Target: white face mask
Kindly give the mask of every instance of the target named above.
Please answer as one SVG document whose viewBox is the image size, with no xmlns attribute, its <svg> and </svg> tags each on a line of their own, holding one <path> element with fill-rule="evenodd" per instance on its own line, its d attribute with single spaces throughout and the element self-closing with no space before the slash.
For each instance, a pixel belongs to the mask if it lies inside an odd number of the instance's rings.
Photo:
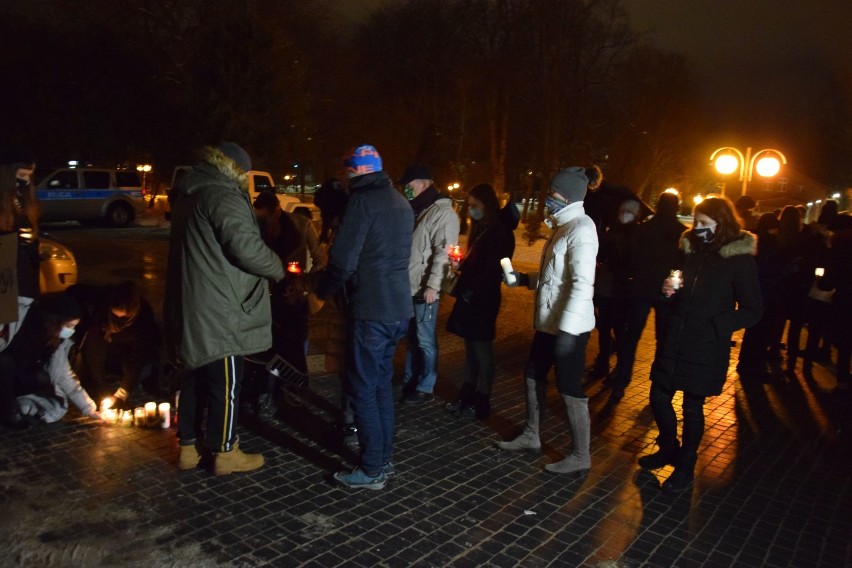
<svg viewBox="0 0 852 568">
<path fill-rule="evenodd" d="M 621 212 L 619 215 L 619 219 L 620 223 L 624 224 L 628 224 L 635 220 L 635 214 L 628 212 Z"/>
<path fill-rule="evenodd" d="M 59 331 L 59 338 L 64 339 L 68 339 L 72 337 L 75 331 L 75 326 L 70 327 L 66 326 Z"/>
</svg>

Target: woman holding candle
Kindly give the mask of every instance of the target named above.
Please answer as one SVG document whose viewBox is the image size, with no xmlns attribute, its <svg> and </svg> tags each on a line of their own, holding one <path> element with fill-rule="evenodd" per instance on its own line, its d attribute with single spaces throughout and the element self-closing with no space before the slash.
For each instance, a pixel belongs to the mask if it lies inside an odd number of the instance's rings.
<svg viewBox="0 0 852 568">
<path fill-rule="evenodd" d="M 492 343 L 496 335 L 496 322 L 501 300 L 501 286 L 503 271 L 500 263 L 502 258 L 511 258 L 515 243 L 512 231 L 518 224 L 517 208 L 510 202 L 502 212 L 492 185 L 482 183 L 471 189 L 467 198 L 471 225 L 465 257 L 458 268 L 459 274 L 452 294 L 456 299 L 447 324 L 447 330 L 465 339 L 466 363 L 466 375 L 457 400 L 447 404 L 445 408 L 450 412 L 472 414 L 478 421 L 490 418 L 490 395 L 495 372 Z"/>
<path fill-rule="evenodd" d="M 72 343 L 70 339 L 80 318 L 80 307 L 73 298 L 64 293 L 31 307 L 8 347 L 0 353 L 0 376 L 3 385 L 0 398 L 9 422 L 15 426 L 24 426 L 29 419 L 50 423 L 60 420 L 66 414 L 70 401 L 86 416 L 98 420 L 102 420 L 95 403 L 81 386 L 70 366 L 68 356 Z"/>
<path fill-rule="evenodd" d="M 726 380 L 731 348 L 731 337 L 734 331 L 752 325 L 760 319 L 763 308 L 755 260 L 756 240 L 752 234 L 742 231 L 730 202 L 725 197 L 710 197 L 695 206 L 693 228 L 685 233 L 680 242 L 685 255 L 682 286 L 675 291 L 669 278 L 663 283 L 663 294 L 669 299 L 672 309 L 666 333 L 651 369 L 650 403 L 659 431 L 657 442 L 660 451 L 639 458 L 639 466 L 649 470 L 661 468 L 668 464 L 675 465 L 674 473 L 662 484 L 663 491 L 675 493 L 688 489 L 693 481 L 698 448 L 704 432 L 703 408 L 706 397 L 720 394 Z M 682 443 L 677 439 L 677 419 L 672 402 L 676 390 L 683 392 L 683 424 Z"/>
</svg>

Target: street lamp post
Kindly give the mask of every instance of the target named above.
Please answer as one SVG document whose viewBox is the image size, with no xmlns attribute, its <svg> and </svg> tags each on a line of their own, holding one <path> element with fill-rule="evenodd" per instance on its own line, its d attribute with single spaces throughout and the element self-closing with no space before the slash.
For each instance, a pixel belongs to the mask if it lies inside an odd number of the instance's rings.
<svg viewBox="0 0 852 568">
<path fill-rule="evenodd" d="M 715 150 L 710 157 L 710 162 L 720 174 L 727 175 L 739 171 L 739 179 L 742 183 L 742 195 L 747 195 L 748 184 L 751 180 L 755 171 L 762 177 L 772 177 L 778 174 L 782 164 L 786 166 L 787 160 L 783 153 L 775 149 L 763 149 L 752 154 L 752 148 L 748 147 L 745 155 L 738 149 L 731 147 L 723 147 Z"/>
</svg>

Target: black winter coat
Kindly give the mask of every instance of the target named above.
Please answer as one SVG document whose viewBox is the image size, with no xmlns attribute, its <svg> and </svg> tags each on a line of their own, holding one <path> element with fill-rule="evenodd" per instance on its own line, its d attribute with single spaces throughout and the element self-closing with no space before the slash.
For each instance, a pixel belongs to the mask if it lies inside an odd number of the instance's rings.
<svg viewBox="0 0 852 568">
<path fill-rule="evenodd" d="M 629 241 L 627 261 L 630 278 L 629 293 L 630 297 L 654 300 L 660 296 L 660 288 L 671 270 L 683 264 L 683 253 L 679 251 L 678 246 L 681 236 L 687 228 L 674 217 L 670 218 L 656 216 L 635 227 Z"/>
<path fill-rule="evenodd" d="M 471 341 L 493 341 L 496 336 L 496 323 L 501 301 L 501 287 L 503 275 L 500 260 L 506 257 L 511 258 L 514 251 L 514 235 L 510 229 L 512 222 L 516 226 L 517 222 L 507 216 L 502 216 L 499 220 L 486 230 L 470 245 L 466 256 L 460 268 L 461 273 L 452 294 L 456 299 L 446 326 L 449 331 Z"/>
<path fill-rule="evenodd" d="M 756 238 L 750 233 L 742 232 L 738 238 L 720 248 L 711 244 L 703 245 L 688 231 L 681 240 L 681 249 L 686 253 L 682 287 L 671 297 L 672 311 L 668 324 L 668 328 L 651 370 L 651 380 L 667 388 L 704 396 L 720 395 L 725 382 L 730 358 L 732 332 L 759 322 L 763 308 L 755 260 Z"/>
</svg>

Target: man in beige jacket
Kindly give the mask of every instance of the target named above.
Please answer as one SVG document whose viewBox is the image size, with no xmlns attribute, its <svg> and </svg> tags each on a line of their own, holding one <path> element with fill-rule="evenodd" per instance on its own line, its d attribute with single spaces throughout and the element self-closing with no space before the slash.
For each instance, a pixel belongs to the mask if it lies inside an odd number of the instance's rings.
<svg viewBox="0 0 852 568">
<path fill-rule="evenodd" d="M 409 268 L 409 277 L 415 314 L 409 323 L 407 338 L 408 348 L 405 367 L 403 403 L 409 405 L 423 404 L 432 400 L 437 376 L 437 347 L 436 325 L 441 285 L 448 272 L 449 262 L 448 253 L 450 247 L 457 244 L 459 232 L 459 219 L 452 206 L 452 200 L 448 195 L 440 193 L 433 183 L 429 168 L 421 164 L 413 164 L 407 168 L 399 182 L 414 211 L 415 223 Z"/>
</svg>

